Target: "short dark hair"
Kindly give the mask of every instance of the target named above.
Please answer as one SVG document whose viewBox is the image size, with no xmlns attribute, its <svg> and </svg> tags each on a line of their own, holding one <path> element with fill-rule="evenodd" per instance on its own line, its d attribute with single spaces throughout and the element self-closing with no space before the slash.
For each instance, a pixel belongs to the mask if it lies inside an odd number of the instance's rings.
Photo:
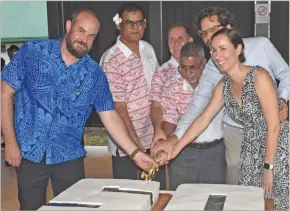
<svg viewBox="0 0 290 211">
<path fill-rule="evenodd" d="M 212 6 L 212 7 L 203 8 L 196 17 L 196 21 L 195 26 L 197 29 L 197 30 L 201 30 L 201 20 L 207 17 L 216 16 L 217 16 L 218 20 L 221 24 L 221 25 L 225 26 L 229 24 L 231 25 L 231 28 L 236 30 L 237 28 L 236 20 L 235 19 L 233 14 L 228 10 L 224 8 Z"/>
<path fill-rule="evenodd" d="M 18 46 L 13 44 L 13 45 L 10 46 L 7 50 L 7 52 L 16 52 L 20 49 L 19 48 Z"/>
<path fill-rule="evenodd" d="M 176 23 L 174 24 L 169 27 L 168 33 L 169 35 L 170 30 L 177 27 L 183 27 L 185 29 L 186 33 L 189 37 L 192 37 L 191 33 L 188 26 L 186 24 L 180 23 Z"/>
<path fill-rule="evenodd" d="M 191 57 L 195 55 L 196 54 L 198 54 L 201 61 L 205 58 L 205 55 L 203 46 L 201 42 L 199 41 L 195 41 L 193 42 L 189 42 L 184 45 L 181 50 L 181 53 L 180 58 L 185 57 Z"/>
<path fill-rule="evenodd" d="M 120 15 L 121 19 L 124 13 L 124 12 L 128 11 L 126 12 L 140 11 L 142 14 L 144 20 L 145 18 L 144 12 L 142 8 L 142 7 L 135 3 L 130 2 L 128 3 L 124 3 L 121 7 L 118 13 L 119 13 L 119 17 Z"/>
<path fill-rule="evenodd" d="M 89 8 L 81 8 L 83 9 L 79 9 L 74 12 L 71 16 L 69 20 L 73 23 L 72 24 L 76 23 L 77 17 L 78 17 L 80 13 L 85 12 L 87 12 L 94 16 L 98 21 L 99 21 L 99 20 L 96 13 L 93 9 Z"/>
<path fill-rule="evenodd" d="M 226 35 L 230 41 L 234 46 L 236 49 L 239 44 L 243 45 L 242 46 L 242 50 L 239 56 L 239 61 L 241 62 L 245 62 L 246 60 L 244 54 L 244 48 L 245 46 L 242 38 L 238 31 L 231 29 L 225 28 L 223 28 L 213 34 L 211 40 L 213 40 L 216 36 L 221 35 Z"/>
</svg>

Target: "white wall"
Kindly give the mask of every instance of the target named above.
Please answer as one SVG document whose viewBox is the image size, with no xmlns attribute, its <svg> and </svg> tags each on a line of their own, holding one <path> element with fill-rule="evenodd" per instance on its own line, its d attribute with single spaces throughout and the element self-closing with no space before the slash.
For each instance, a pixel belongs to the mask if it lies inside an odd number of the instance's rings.
<svg viewBox="0 0 290 211">
<path fill-rule="evenodd" d="M 43 39 L 48 37 L 47 9 L 46 1 L 0 1 L 0 20 L 2 27 L 3 31 L 1 33 L 2 42 L 18 42 L 14 40 L 23 39 L 28 40 L 24 38 L 32 38 L 34 39 L 39 38 Z M 14 41 L 8 41 L 12 39 Z"/>
</svg>

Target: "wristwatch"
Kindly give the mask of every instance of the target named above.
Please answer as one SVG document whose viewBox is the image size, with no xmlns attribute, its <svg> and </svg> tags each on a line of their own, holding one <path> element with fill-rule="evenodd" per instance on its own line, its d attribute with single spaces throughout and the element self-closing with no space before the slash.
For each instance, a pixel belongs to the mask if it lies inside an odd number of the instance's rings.
<svg viewBox="0 0 290 211">
<path fill-rule="evenodd" d="M 275 166 L 267 163 L 264 163 L 264 167 L 263 165 L 264 169 L 272 170 L 273 168 Z"/>
</svg>

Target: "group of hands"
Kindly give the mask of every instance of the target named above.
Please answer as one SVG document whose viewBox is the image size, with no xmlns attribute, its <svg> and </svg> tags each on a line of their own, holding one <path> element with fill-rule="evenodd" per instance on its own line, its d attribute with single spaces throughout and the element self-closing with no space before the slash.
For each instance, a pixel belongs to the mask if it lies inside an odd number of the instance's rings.
<svg viewBox="0 0 290 211">
<path fill-rule="evenodd" d="M 169 163 L 169 161 L 176 157 L 179 153 L 181 151 L 177 149 L 176 144 L 178 141 L 178 137 L 174 135 L 170 136 L 172 137 L 167 138 L 163 130 L 161 129 L 156 131 L 155 131 L 150 150 L 150 155 L 146 154 L 146 150 L 142 147 L 141 143 L 136 142 L 138 147 L 144 153 L 137 153 L 135 158 L 134 160 L 136 164 L 144 170 L 148 171 L 153 165 L 156 169 L 157 168 L 164 165 Z"/>
<path fill-rule="evenodd" d="M 149 172 L 150 168 L 154 167 L 157 168 L 167 163 L 178 155 L 181 150 L 176 144 L 178 141 L 178 137 L 174 135 L 167 139 L 163 131 L 157 131 L 157 133 L 155 132 L 151 147 L 150 155 L 145 154 L 146 150 L 140 145 L 142 144 L 137 144 L 140 149 L 143 153 L 137 153 L 136 157 L 134 160 L 136 164 L 144 170 Z M 268 170 L 264 169 L 264 172 L 262 178 L 262 187 L 264 190 L 264 197 L 267 198 L 272 195 L 273 181 L 273 174 L 272 170 Z"/>
<path fill-rule="evenodd" d="M 152 167 L 158 168 L 163 165 L 169 163 L 169 161 L 176 157 L 182 149 L 177 146 L 178 138 L 177 136 L 173 135 L 167 139 L 165 134 L 162 130 L 158 130 L 160 131 L 155 132 L 153 140 L 151 146 L 150 155 L 146 154 L 146 150 L 139 143 L 137 144 L 142 153 L 137 153 L 136 157 L 134 160 L 135 163 L 144 170 L 149 172 Z M 264 190 L 264 197 L 267 198 L 272 194 L 273 182 L 273 174 L 272 170 L 266 170 L 265 168 L 262 178 L 262 187 Z"/>
</svg>

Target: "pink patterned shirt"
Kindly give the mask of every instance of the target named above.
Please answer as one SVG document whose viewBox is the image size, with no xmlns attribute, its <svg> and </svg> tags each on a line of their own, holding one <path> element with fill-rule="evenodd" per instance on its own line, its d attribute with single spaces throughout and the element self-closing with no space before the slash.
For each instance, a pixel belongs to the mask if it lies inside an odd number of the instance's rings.
<svg viewBox="0 0 290 211">
<path fill-rule="evenodd" d="M 151 72 L 152 70 L 151 78 L 153 73 L 159 66 L 158 62 L 153 49 L 149 43 L 142 41 L 139 45 L 141 57 L 136 56 L 132 51 L 119 40 L 117 42 L 110 50 L 109 54 L 106 54 L 106 58 L 102 58 L 104 61 L 102 65 L 108 79 L 113 98 L 115 102 L 124 102 L 127 104 L 127 108 L 131 121 L 143 147 L 146 149 L 150 148 L 153 136 L 153 128 L 150 117 L 150 111 L 151 103 L 149 99 L 150 93 L 150 85 L 146 77 L 146 72 L 141 58 L 146 58 L 147 71 L 148 70 L 148 64 Z M 114 156 L 117 148 L 110 137 L 109 142 L 109 150 Z M 124 152 L 119 150 L 120 156 L 128 155 Z"/>
<path fill-rule="evenodd" d="M 191 86 L 186 80 L 182 78 L 180 74 L 176 74 L 169 79 L 167 81 L 164 87 L 164 88 L 161 100 L 162 100 L 163 112 L 163 120 L 176 125 L 182 116 L 187 110 L 192 102 L 195 90 L 191 87 Z"/>
<path fill-rule="evenodd" d="M 176 74 L 180 74 L 178 72 L 178 68 L 179 64 L 172 56 L 171 59 L 165 63 L 155 72 L 153 76 L 152 81 L 150 96 L 150 100 L 153 101 L 161 102 L 161 99 L 165 83 L 166 83 L 169 78 Z"/>
</svg>

